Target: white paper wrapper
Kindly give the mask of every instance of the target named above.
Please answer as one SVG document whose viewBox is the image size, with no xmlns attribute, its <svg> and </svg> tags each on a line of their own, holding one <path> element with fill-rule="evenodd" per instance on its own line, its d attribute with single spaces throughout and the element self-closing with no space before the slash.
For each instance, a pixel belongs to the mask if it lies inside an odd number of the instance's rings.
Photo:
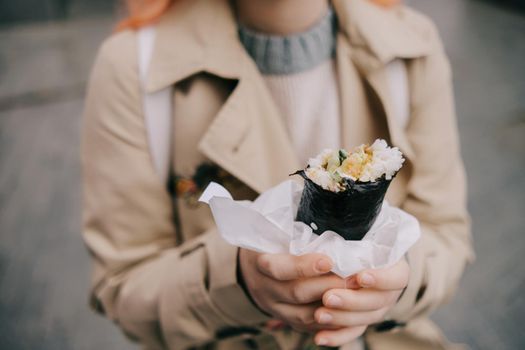
<svg viewBox="0 0 525 350">
<path fill-rule="evenodd" d="M 254 201 L 235 201 L 225 188 L 213 182 L 206 189 L 199 200 L 209 204 L 220 234 L 229 243 L 236 246 L 265 253 L 289 253 L 295 255 L 301 255 L 309 253 L 322 253 L 330 257 L 334 263 L 333 273 L 345 278 L 362 270 L 372 268 L 382 268 L 390 266 L 397 262 L 420 237 L 420 227 L 416 218 L 400 209 L 392 207 L 385 201 L 376 222 L 361 241 L 348 241 L 332 231 L 327 231 L 320 235 L 315 234 L 309 226 L 301 222 L 294 221 L 301 196 L 302 188 L 298 183 L 288 180 L 263 193 Z"/>
</svg>

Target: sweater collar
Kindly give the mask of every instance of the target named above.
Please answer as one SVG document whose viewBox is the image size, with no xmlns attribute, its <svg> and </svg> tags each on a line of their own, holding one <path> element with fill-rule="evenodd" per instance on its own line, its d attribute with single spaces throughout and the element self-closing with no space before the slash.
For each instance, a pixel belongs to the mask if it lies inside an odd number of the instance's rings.
<svg viewBox="0 0 525 350">
<path fill-rule="evenodd" d="M 291 35 L 282 36 L 268 34 L 251 29 L 242 24 L 239 24 L 239 38 L 245 49 L 255 62 L 261 73 L 273 75 L 292 74 L 308 70 L 332 58 L 335 55 L 337 27 L 337 19 L 332 9 L 329 8 L 328 13 L 315 24 L 305 31 Z"/>
</svg>

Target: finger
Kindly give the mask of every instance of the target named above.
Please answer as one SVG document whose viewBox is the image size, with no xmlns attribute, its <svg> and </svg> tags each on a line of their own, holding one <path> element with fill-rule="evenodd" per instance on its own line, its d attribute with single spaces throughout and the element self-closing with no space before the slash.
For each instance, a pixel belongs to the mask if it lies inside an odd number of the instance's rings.
<svg viewBox="0 0 525 350">
<path fill-rule="evenodd" d="M 295 331 L 303 333 L 310 333 L 317 332 L 323 330 L 334 330 L 341 329 L 341 327 L 337 326 L 325 325 L 321 325 L 317 323 L 312 324 L 307 326 L 299 324 L 295 324 L 289 323 L 291 324 L 287 324 L 292 327 Z"/>
<path fill-rule="evenodd" d="M 319 304 L 301 305 L 292 305 L 284 303 L 280 303 L 275 306 L 274 310 L 277 314 L 278 318 L 283 320 L 288 323 L 295 324 L 305 325 L 307 326 L 316 323 L 315 319 L 314 314 L 316 310 L 319 306 Z"/>
<path fill-rule="evenodd" d="M 307 304 L 321 300 L 324 293 L 329 290 L 334 289 L 345 289 L 346 281 L 334 274 L 328 274 L 323 276 L 296 280 L 294 281 L 288 281 L 278 287 L 278 292 L 280 301 L 292 304 Z"/>
<path fill-rule="evenodd" d="M 275 331 L 281 329 L 282 329 L 285 327 L 285 323 L 281 320 L 276 319 L 272 319 L 268 321 L 267 321 L 265 325 L 265 328 L 271 331 Z"/>
<path fill-rule="evenodd" d="M 276 305 L 274 310 L 278 318 L 283 320 L 297 330 L 306 331 L 315 331 L 323 329 L 337 329 L 341 328 L 340 326 L 328 325 L 322 325 L 317 322 L 314 316 L 315 311 L 320 307 L 320 303 L 314 303 L 307 305 L 302 305 L 300 306 L 281 303 Z"/>
<path fill-rule="evenodd" d="M 346 289 L 333 289 L 335 290 L 330 290 L 323 295 L 323 305 L 327 308 L 350 311 L 373 311 L 391 305 L 396 298 L 397 293 L 393 292 L 389 292 L 371 289 L 350 290 Z"/>
<path fill-rule="evenodd" d="M 354 275 L 346 279 L 346 288 L 349 289 L 353 289 L 357 290 L 361 288 L 361 286 L 358 282 L 357 279 L 357 275 Z"/>
<path fill-rule="evenodd" d="M 314 316 L 317 323 L 322 324 L 347 327 L 352 326 L 366 326 L 383 321 L 388 308 L 385 307 L 374 311 L 359 311 L 353 312 L 330 309 L 322 307 L 315 311 Z"/>
<path fill-rule="evenodd" d="M 367 327 L 365 326 L 360 326 L 356 327 L 349 327 L 338 330 L 324 330 L 317 333 L 315 337 L 315 341 L 318 346 L 330 346 L 334 347 L 341 346 L 350 342 L 356 339 L 364 333 Z"/>
<path fill-rule="evenodd" d="M 365 288 L 373 288 L 383 290 L 397 290 L 405 288 L 408 283 L 409 275 L 409 267 L 405 259 L 402 260 L 390 268 L 361 271 L 357 276 L 357 280 L 360 285 Z"/>
<path fill-rule="evenodd" d="M 257 260 L 257 267 L 260 272 L 274 279 L 282 281 L 297 279 L 302 278 L 319 276 L 327 273 L 332 269 L 333 264 L 330 258 L 322 254 L 313 253 L 315 254 L 307 254 L 300 256 L 295 256 L 288 254 L 261 254 Z"/>
</svg>

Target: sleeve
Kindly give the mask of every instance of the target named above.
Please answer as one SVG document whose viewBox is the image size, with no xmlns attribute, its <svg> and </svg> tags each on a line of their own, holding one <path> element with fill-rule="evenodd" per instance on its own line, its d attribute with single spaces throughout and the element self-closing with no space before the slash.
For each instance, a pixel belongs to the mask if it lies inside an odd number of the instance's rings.
<svg viewBox="0 0 525 350">
<path fill-rule="evenodd" d="M 214 229 L 179 245 L 175 238 L 170 196 L 156 174 L 148 149 L 142 112 L 136 62 L 128 58 L 136 56 L 134 34 L 125 32 L 105 43 L 99 53 L 89 82 L 82 128 L 83 202 L 83 236 L 94 262 L 91 303 L 94 308 L 118 324 L 129 337 L 152 349 L 162 348 L 181 349 L 208 342 L 219 336 L 232 333 L 227 330 L 256 326 L 268 318 L 254 306 L 237 281 L 237 249 L 224 242 Z"/>
<path fill-rule="evenodd" d="M 412 173 L 408 186 L 408 196 L 401 208 L 419 219 L 422 230 L 422 237 L 409 252 L 407 256 L 411 269 L 409 284 L 398 303 L 390 312 L 389 317 L 396 320 L 405 321 L 427 314 L 449 299 L 454 292 L 467 263 L 472 261 L 474 256 L 471 246 L 470 223 L 466 200 L 466 179 L 461 156 L 454 104 L 451 73 L 449 63 L 436 33 L 437 49 L 427 57 L 418 59 L 409 63 L 409 79 L 411 83 L 412 99 L 412 113 L 407 132 L 409 142 L 414 151 L 415 156 L 410 165 Z"/>
</svg>

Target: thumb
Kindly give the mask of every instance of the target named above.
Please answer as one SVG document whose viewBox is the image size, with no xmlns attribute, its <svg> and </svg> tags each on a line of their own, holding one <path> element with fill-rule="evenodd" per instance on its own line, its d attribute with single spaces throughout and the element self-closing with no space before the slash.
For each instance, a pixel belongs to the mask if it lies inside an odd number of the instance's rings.
<svg viewBox="0 0 525 350">
<path fill-rule="evenodd" d="M 381 290 L 397 290 L 405 288 L 408 283 L 409 277 L 410 269 L 405 259 L 403 259 L 391 267 L 383 269 L 371 269 L 360 272 L 357 276 L 357 280 L 360 286 L 364 288 L 373 288 Z"/>
</svg>

